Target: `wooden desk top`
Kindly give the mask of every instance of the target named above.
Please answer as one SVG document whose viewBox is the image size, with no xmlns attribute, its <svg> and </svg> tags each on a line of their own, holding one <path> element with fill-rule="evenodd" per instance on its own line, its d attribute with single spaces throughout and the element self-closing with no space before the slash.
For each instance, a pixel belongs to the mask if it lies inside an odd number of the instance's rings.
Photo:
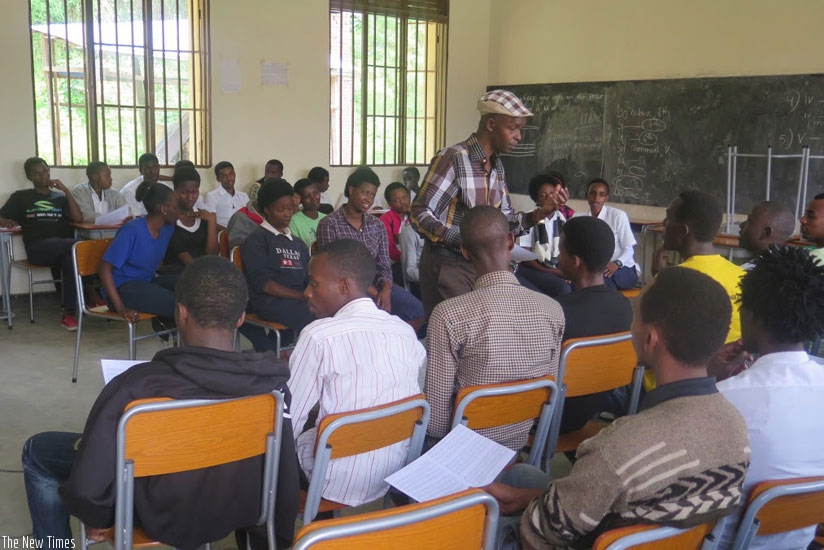
<svg viewBox="0 0 824 550">
<path fill-rule="evenodd" d="M 98 230 L 117 229 L 121 227 L 124 223 L 105 225 L 96 225 L 93 223 L 72 223 L 71 225 L 76 228 L 84 230 Z"/>
<path fill-rule="evenodd" d="M 21 234 L 23 229 L 19 226 L 15 226 L 10 228 L 0 227 L 0 233 L 9 233 L 13 235 Z"/>
</svg>

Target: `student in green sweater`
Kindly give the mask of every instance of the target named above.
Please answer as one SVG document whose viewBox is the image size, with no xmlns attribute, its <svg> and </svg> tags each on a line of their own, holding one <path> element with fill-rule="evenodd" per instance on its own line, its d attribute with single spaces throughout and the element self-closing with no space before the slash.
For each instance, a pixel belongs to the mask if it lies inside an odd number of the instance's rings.
<svg viewBox="0 0 824 550">
<path fill-rule="evenodd" d="M 316 240 L 316 232 L 318 224 L 326 215 L 318 211 L 321 204 L 321 194 L 316 184 L 305 178 L 297 181 L 294 187 L 294 191 L 300 196 L 300 205 L 302 205 L 302 210 L 296 211 L 289 224 L 289 228 L 293 235 L 297 237 L 304 242 L 310 251 Z"/>
<path fill-rule="evenodd" d="M 731 314 L 731 305 L 722 286 L 710 277 L 691 269 L 677 267 L 663 270 L 636 301 L 632 329 L 633 344 L 640 364 L 646 365 L 654 371 L 657 387 L 643 397 L 637 415 L 623 417 L 579 446 L 572 472 L 566 477 L 551 481 L 542 471 L 527 465 L 516 465 L 503 475 L 501 481 L 484 488 L 500 501 L 502 537 L 519 538 L 523 548 L 590 547 L 600 532 L 620 526 L 637 523 L 689 527 L 715 520 L 736 510 L 742 499 L 742 487 L 750 456 L 747 427 L 739 412 L 717 391 L 714 378 L 707 376 L 707 363 L 723 344 Z"/>
</svg>

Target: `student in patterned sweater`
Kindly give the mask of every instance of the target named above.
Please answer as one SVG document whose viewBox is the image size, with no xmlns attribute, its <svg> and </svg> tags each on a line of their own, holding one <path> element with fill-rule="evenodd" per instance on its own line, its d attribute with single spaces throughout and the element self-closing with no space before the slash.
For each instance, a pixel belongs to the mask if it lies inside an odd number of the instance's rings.
<svg viewBox="0 0 824 550">
<path fill-rule="evenodd" d="M 517 465 L 505 473 L 500 483 L 494 483 L 485 489 L 499 500 L 502 514 L 520 514 L 520 539 L 524 548 L 588 547 L 601 532 L 618 526 L 639 523 L 688 527 L 717 519 L 736 510 L 742 500 L 742 486 L 750 455 L 746 424 L 736 409 L 716 390 L 714 378 L 707 376 L 706 364 L 723 344 L 732 310 L 724 288 L 708 276 L 687 268 L 673 268 L 662 271 L 636 302 L 632 327 L 633 343 L 640 363 L 652 368 L 658 387 L 645 395 L 638 414 L 621 418 L 579 447 L 575 464 L 569 476 L 549 482 L 542 472 L 527 465 Z M 502 526 L 513 525 L 513 518 L 503 517 Z"/>
</svg>

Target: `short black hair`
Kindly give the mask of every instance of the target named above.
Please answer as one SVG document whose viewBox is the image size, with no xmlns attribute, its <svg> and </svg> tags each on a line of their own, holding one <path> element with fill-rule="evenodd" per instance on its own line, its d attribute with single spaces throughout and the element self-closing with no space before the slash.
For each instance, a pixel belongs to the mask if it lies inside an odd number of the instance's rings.
<svg viewBox="0 0 824 550">
<path fill-rule="evenodd" d="M 257 204 L 258 212 L 262 215 L 267 207 L 272 203 L 285 196 L 291 197 L 294 193 L 292 186 L 284 179 L 280 178 L 269 178 L 263 182 L 258 192 Z"/>
<path fill-rule="evenodd" d="M 157 156 L 152 153 L 144 153 L 139 157 L 138 162 L 138 166 L 141 170 L 147 165 L 152 162 L 160 164 Z"/>
<path fill-rule="evenodd" d="M 308 172 L 307 177 L 311 182 L 316 183 L 322 183 L 324 179 L 329 178 L 329 172 L 324 168 L 318 166 L 314 167 Z"/>
<path fill-rule="evenodd" d="M 420 172 L 417 167 L 411 166 L 407 166 L 402 170 L 402 174 L 407 172 L 410 173 L 414 175 L 416 179 L 420 180 Z"/>
<path fill-rule="evenodd" d="M 186 166 L 175 169 L 172 177 L 174 189 L 177 190 L 182 183 L 190 181 L 196 181 L 199 187 L 201 180 L 200 175 L 195 168 Z"/>
<path fill-rule="evenodd" d="M 170 188 L 163 184 L 149 181 L 143 181 L 138 187 L 135 193 L 136 201 L 142 202 L 148 213 L 154 213 L 160 211 L 161 207 L 167 203 L 173 192 Z"/>
<path fill-rule="evenodd" d="M 563 188 L 566 188 L 566 184 L 561 173 L 554 171 L 548 171 L 537 174 L 530 179 L 528 189 L 529 195 L 533 201 L 538 201 L 538 193 L 543 185 L 548 184 L 555 186 L 559 185 Z"/>
<path fill-rule="evenodd" d="M 607 191 L 607 194 L 610 195 L 610 186 L 608 182 L 604 179 L 602 178 L 595 178 L 591 179 L 587 186 L 587 193 L 588 191 L 590 186 L 594 184 L 601 184 L 605 186 Z"/>
<path fill-rule="evenodd" d="M 487 205 L 479 205 L 469 209 L 464 215 L 461 221 L 460 231 L 462 246 L 470 255 L 475 256 L 484 249 L 498 250 L 494 247 L 501 245 L 510 233 L 508 223 L 505 216 L 498 208 Z"/>
<path fill-rule="evenodd" d="M 39 164 L 43 164 L 48 168 L 46 161 L 39 157 L 29 157 L 24 163 L 24 170 L 27 177 L 31 176 L 31 173 L 35 166 Z"/>
<path fill-rule="evenodd" d="M 774 341 L 778 343 L 799 343 L 824 334 L 824 267 L 816 262 L 805 248 L 774 245 L 753 259 L 754 267 L 745 274 L 740 284 L 740 306 L 752 313 L 754 318 L 758 320 Z"/>
<path fill-rule="evenodd" d="M 387 207 L 390 202 L 390 197 L 393 191 L 397 189 L 403 189 L 408 195 L 409 191 L 402 182 L 392 182 L 385 188 L 384 192 L 384 196 Z"/>
<path fill-rule="evenodd" d="M 230 168 L 234 171 L 234 167 L 232 163 L 228 161 L 220 161 L 215 165 L 214 170 L 215 176 L 218 177 L 220 171 L 226 168 Z"/>
<path fill-rule="evenodd" d="M 86 172 L 87 178 L 91 179 L 94 176 L 101 172 L 103 169 L 108 167 L 107 163 L 100 161 L 92 161 L 87 165 Z"/>
<path fill-rule="evenodd" d="M 731 300 L 725 289 L 711 277 L 692 269 L 681 267 L 671 267 L 661 271 L 654 280 L 641 294 L 640 313 L 642 322 L 660 327 L 666 348 L 676 361 L 693 366 L 705 366 L 724 344 L 728 334 L 732 311 Z"/>
<path fill-rule="evenodd" d="M 589 216 L 581 216 L 570 219 L 563 225 L 562 230 L 564 237 L 564 249 L 570 255 L 579 257 L 588 271 L 592 273 L 602 272 L 613 256 L 615 247 L 614 234 L 609 225 L 603 220 Z"/>
<path fill-rule="evenodd" d="M 814 196 L 814 200 L 824 200 L 824 193 L 820 193 Z"/>
<path fill-rule="evenodd" d="M 269 166 L 274 165 L 278 166 L 282 171 L 284 167 L 283 164 L 280 160 L 276 159 L 271 159 L 266 162 L 265 166 Z"/>
<path fill-rule="evenodd" d="M 301 195 L 303 191 L 308 187 L 316 183 L 307 178 L 301 178 L 295 183 L 294 188 L 294 192 Z"/>
<path fill-rule="evenodd" d="M 361 166 L 350 174 L 346 181 L 344 192 L 344 196 L 348 199 L 351 188 L 355 188 L 359 186 L 363 183 L 369 183 L 378 188 L 380 187 L 380 180 L 377 174 L 368 166 Z"/>
<path fill-rule="evenodd" d="M 365 292 L 374 282 L 377 275 L 377 270 L 375 259 L 364 244 L 357 240 L 351 239 L 340 239 L 331 242 L 322 247 L 314 257 L 325 253 L 333 270 L 340 276 L 353 279 L 360 286 L 360 290 Z"/>
<path fill-rule="evenodd" d="M 241 315 L 245 310 L 248 299 L 248 288 L 243 274 L 227 259 L 212 255 L 206 255 L 196 259 L 186 267 L 176 283 L 175 292 L 177 302 L 185 306 L 199 327 L 214 329 L 234 330 Z"/>
<path fill-rule="evenodd" d="M 183 167 L 195 168 L 195 167 L 194 163 L 190 160 L 186 159 L 181 159 L 176 162 L 173 166 L 173 170 L 175 171 Z"/>
<path fill-rule="evenodd" d="M 722 208 L 718 199 L 708 193 L 697 190 L 682 191 L 678 196 L 681 202 L 673 213 L 676 222 L 688 225 L 696 240 L 700 242 L 712 242 L 721 225 L 723 214 Z"/>
</svg>

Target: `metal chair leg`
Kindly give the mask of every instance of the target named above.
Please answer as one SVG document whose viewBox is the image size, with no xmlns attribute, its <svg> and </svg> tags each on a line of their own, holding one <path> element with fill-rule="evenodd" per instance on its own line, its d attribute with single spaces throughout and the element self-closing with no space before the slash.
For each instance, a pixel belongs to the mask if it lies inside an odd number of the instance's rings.
<svg viewBox="0 0 824 550">
<path fill-rule="evenodd" d="M 135 326 L 135 323 L 127 323 L 129 330 L 129 359 L 134 360 L 136 356 Z"/>
<path fill-rule="evenodd" d="M 74 364 L 72 378 L 72 383 L 77 383 L 79 364 L 79 359 L 81 340 L 83 321 L 83 315 L 82 311 L 78 311 L 77 320 L 78 325 L 77 327 L 76 344 L 74 360 Z"/>
<path fill-rule="evenodd" d="M 30 322 L 33 323 L 35 322 L 34 314 L 33 299 L 33 273 L 31 269 L 27 269 L 28 276 L 29 292 L 30 319 Z"/>
</svg>

